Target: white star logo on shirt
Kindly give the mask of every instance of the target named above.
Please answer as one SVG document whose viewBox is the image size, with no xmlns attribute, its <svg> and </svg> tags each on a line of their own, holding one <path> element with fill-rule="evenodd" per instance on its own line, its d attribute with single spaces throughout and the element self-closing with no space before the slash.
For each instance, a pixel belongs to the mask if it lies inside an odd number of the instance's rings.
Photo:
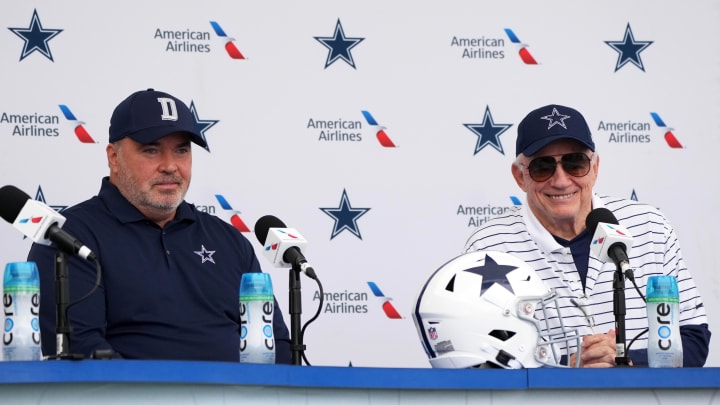
<svg viewBox="0 0 720 405">
<path fill-rule="evenodd" d="M 201 250 L 199 251 L 194 251 L 195 254 L 199 255 L 202 259 L 202 260 L 201 264 L 207 262 L 205 261 L 209 261 L 215 264 L 215 262 L 212 256 L 215 252 L 216 251 L 208 251 L 203 244 L 202 246 L 201 244 Z"/>
</svg>

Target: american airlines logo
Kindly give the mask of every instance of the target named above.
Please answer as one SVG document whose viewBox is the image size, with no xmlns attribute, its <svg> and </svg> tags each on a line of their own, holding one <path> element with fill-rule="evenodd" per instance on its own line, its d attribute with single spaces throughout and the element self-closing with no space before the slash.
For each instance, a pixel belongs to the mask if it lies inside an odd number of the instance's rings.
<svg viewBox="0 0 720 405">
<path fill-rule="evenodd" d="M 229 57 L 233 59 L 242 60 L 246 58 L 244 56 L 237 47 L 235 43 L 235 39 L 228 36 L 220 25 L 220 24 L 215 21 L 209 21 L 216 35 L 224 41 L 224 47 Z"/>
<path fill-rule="evenodd" d="M 367 283 L 369 287 L 375 296 L 382 302 L 381 306 L 386 316 L 391 319 L 401 319 L 403 318 L 399 313 L 392 303 L 392 298 L 385 296 L 375 282 L 369 281 Z"/>
<path fill-rule="evenodd" d="M 68 106 L 64 104 L 59 104 L 60 109 L 66 119 L 73 127 L 74 132 L 78 140 L 82 143 L 96 143 L 96 142 L 84 127 L 85 122 L 78 120 Z"/>
<path fill-rule="evenodd" d="M 224 196 L 220 194 L 216 194 L 215 196 L 222 209 L 230 216 L 229 221 L 231 225 L 241 232 L 250 232 L 250 230 L 243 220 L 240 216 L 241 212 L 237 210 L 234 210 L 227 200 Z"/>
<path fill-rule="evenodd" d="M 362 110 L 362 114 L 370 126 L 372 127 L 376 134 L 376 137 L 381 146 L 388 148 L 395 148 L 396 146 L 385 131 L 386 127 L 379 125 L 378 123 L 368 110 Z"/>
<path fill-rule="evenodd" d="M 20 219 L 18 222 L 20 224 L 25 224 L 29 222 L 36 224 L 36 223 L 40 223 L 43 219 L 45 217 L 39 216 L 41 217 L 32 217 Z"/>
<path fill-rule="evenodd" d="M 278 229 L 275 231 L 281 234 L 285 236 L 284 237 L 292 239 L 298 239 L 298 236 L 292 234 L 282 229 Z M 278 243 L 274 243 L 264 247 L 265 251 L 276 251 L 279 245 Z"/>
<path fill-rule="evenodd" d="M 528 44 L 522 43 L 512 29 L 508 28 L 504 28 L 505 32 L 508 37 L 513 44 L 518 48 L 518 53 L 521 59 L 525 64 L 530 65 L 537 65 L 538 63 L 528 50 Z"/>
<path fill-rule="evenodd" d="M 658 113 L 654 112 L 649 113 L 657 127 L 661 128 L 663 135 L 664 139 L 669 147 L 675 149 L 680 149 L 684 148 L 677 138 L 674 133 L 674 129 L 665 124 L 665 123 Z"/>
</svg>

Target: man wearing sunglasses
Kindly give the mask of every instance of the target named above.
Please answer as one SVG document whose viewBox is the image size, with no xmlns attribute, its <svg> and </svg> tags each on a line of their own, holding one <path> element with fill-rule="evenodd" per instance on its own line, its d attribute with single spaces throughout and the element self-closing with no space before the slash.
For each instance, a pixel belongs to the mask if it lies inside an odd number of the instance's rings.
<svg viewBox="0 0 720 405">
<path fill-rule="evenodd" d="M 630 200 L 600 195 L 594 192 L 600 162 L 587 122 L 576 109 L 560 105 L 548 105 L 531 111 L 519 124 L 516 145 L 516 158 L 511 167 L 513 178 L 526 195 L 526 204 L 514 208 L 507 215 L 490 220 L 472 234 L 465 246 L 465 251 L 496 250 L 508 252 L 529 264 L 558 295 L 563 318 L 553 309 L 546 317 L 559 328 L 561 321 L 566 327 L 579 328 L 584 336 L 580 363 L 582 367 L 615 367 L 616 352 L 613 282 L 616 265 L 602 262 L 589 250 L 592 237 L 586 230 L 586 217 L 595 208 L 607 208 L 633 234 L 634 246 L 629 253 L 629 258 L 639 290 L 645 292 L 647 279 L 653 275 L 672 275 L 677 277 L 680 293 L 680 327 L 685 367 L 702 367 L 707 359 L 710 337 L 705 310 L 700 294 L 684 261 L 677 236 L 669 222 L 656 207 Z M 635 366 L 647 366 L 647 319 L 645 302 L 633 288 L 626 288 L 626 333 L 628 354 Z M 570 365 L 574 363 L 576 355 L 572 353 Z"/>
</svg>

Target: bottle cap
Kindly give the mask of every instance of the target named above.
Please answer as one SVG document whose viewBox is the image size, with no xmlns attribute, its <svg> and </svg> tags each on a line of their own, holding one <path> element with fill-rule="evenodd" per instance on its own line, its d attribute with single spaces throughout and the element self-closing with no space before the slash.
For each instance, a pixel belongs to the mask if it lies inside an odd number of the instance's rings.
<svg viewBox="0 0 720 405">
<path fill-rule="evenodd" d="M 648 280 L 646 292 L 646 301 L 651 302 L 667 301 L 678 302 L 679 300 L 679 292 L 676 278 L 673 276 L 651 276 Z"/>
<path fill-rule="evenodd" d="M 30 290 L 39 290 L 39 275 L 37 266 L 35 262 L 11 262 L 6 264 L 3 283 L 4 291 L 5 293 L 22 291 L 26 292 Z"/>
<path fill-rule="evenodd" d="M 273 289 L 270 274 L 259 272 L 254 272 L 252 273 L 244 273 L 241 280 L 239 294 L 240 299 L 244 299 L 250 298 L 254 300 L 273 300 Z"/>
</svg>

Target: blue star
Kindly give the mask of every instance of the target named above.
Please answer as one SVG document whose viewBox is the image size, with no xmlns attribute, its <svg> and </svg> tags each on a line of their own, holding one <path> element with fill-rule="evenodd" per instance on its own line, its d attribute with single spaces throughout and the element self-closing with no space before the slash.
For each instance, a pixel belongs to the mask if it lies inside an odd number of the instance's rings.
<svg viewBox="0 0 720 405">
<path fill-rule="evenodd" d="M 472 131 L 479 137 L 475 147 L 474 155 L 475 155 L 488 145 L 492 146 L 504 155 L 504 151 L 499 139 L 499 136 L 512 126 L 512 124 L 494 124 L 490 110 L 487 105 L 482 124 L 462 124 Z"/>
<path fill-rule="evenodd" d="M 631 194 L 630 199 L 634 201 L 639 201 L 636 191 L 633 189 Z"/>
<path fill-rule="evenodd" d="M 42 189 L 39 185 L 38 187 L 35 198 L 36 201 L 39 201 L 47 205 L 48 205 Z M 50 205 L 48 206 L 59 213 L 61 213 L 65 210 L 69 207 L 66 205 Z"/>
<path fill-rule="evenodd" d="M 219 122 L 219 120 L 201 120 L 199 119 L 196 107 L 194 105 L 194 101 L 191 101 L 190 107 L 189 107 L 192 114 L 194 118 L 195 124 L 195 129 L 201 136 L 204 141 L 205 141 L 206 145 L 205 149 L 210 152 L 209 144 L 207 141 L 205 134 L 206 131 Z"/>
<path fill-rule="evenodd" d="M 490 287 L 494 284 L 497 283 L 514 293 L 514 291 L 506 275 L 517 268 L 516 266 L 504 265 L 499 264 L 488 254 L 486 254 L 484 264 L 480 266 L 464 270 L 468 272 L 480 275 L 483 277 L 481 289 L 481 296 Z"/>
<path fill-rule="evenodd" d="M 570 116 L 559 113 L 556 108 L 553 108 L 552 114 L 543 116 L 542 115 L 541 119 L 548 120 L 549 124 L 547 130 L 551 129 L 554 125 L 559 125 L 565 129 L 567 129 L 566 124 L 565 126 L 564 120 L 570 118 Z"/>
<path fill-rule="evenodd" d="M 653 41 L 635 41 L 631 28 L 628 22 L 623 41 L 606 41 L 604 42 L 619 53 L 618 59 L 616 64 L 615 71 L 616 72 L 626 64 L 630 62 L 636 66 L 644 72 L 645 70 L 639 53 L 653 43 Z"/>
<path fill-rule="evenodd" d="M 37 12 L 35 8 L 29 27 L 27 28 L 7 28 L 25 41 L 24 47 L 20 57 L 20 61 L 29 56 L 32 52 L 37 51 L 41 53 L 49 59 L 54 62 L 48 43 L 54 37 L 64 30 L 60 29 L 43 29 Z"/>
<path fill-rule="evenodd" d="M 212 256 L 217 251 L 209 251 L 203 246 L 205 245 L 201 245 L 201 250 L 199 251 L 194 251 L 194 253 L 200 256 L 202 260 L 201 264 L 207 262 L 205 261 L 209 261 L 214 264 L 215 264 L 215 262 Z"/>
<path fill-rule="evenodd" d="M 356 70 L 356 67 L 352 56 L 350 50 L 364 40 L 364 38 L 355 38 L 345 37 L 345 35 L 340 20 L 338 19 L 333 37 L 313 37 L 329 49 L 328 55 L 325 66 L 325 69 L 339 59 L 342 59 Z"/>
<path fill-rule="evenodd" d="M 348 230 L 360 239 L 362 239 L 360 232 L 358 228 L 357 220 L 368 211 L 371 209 L 369 208 L 352 208 L 351 206 L 345 189 L 344 189 L 339 207 L 335 208 L 319 208 L 324 212 L 335 220 L 333 231 L 331 235 L 331 240 L 341 232 L 344 230 Z"/>
</svg>

